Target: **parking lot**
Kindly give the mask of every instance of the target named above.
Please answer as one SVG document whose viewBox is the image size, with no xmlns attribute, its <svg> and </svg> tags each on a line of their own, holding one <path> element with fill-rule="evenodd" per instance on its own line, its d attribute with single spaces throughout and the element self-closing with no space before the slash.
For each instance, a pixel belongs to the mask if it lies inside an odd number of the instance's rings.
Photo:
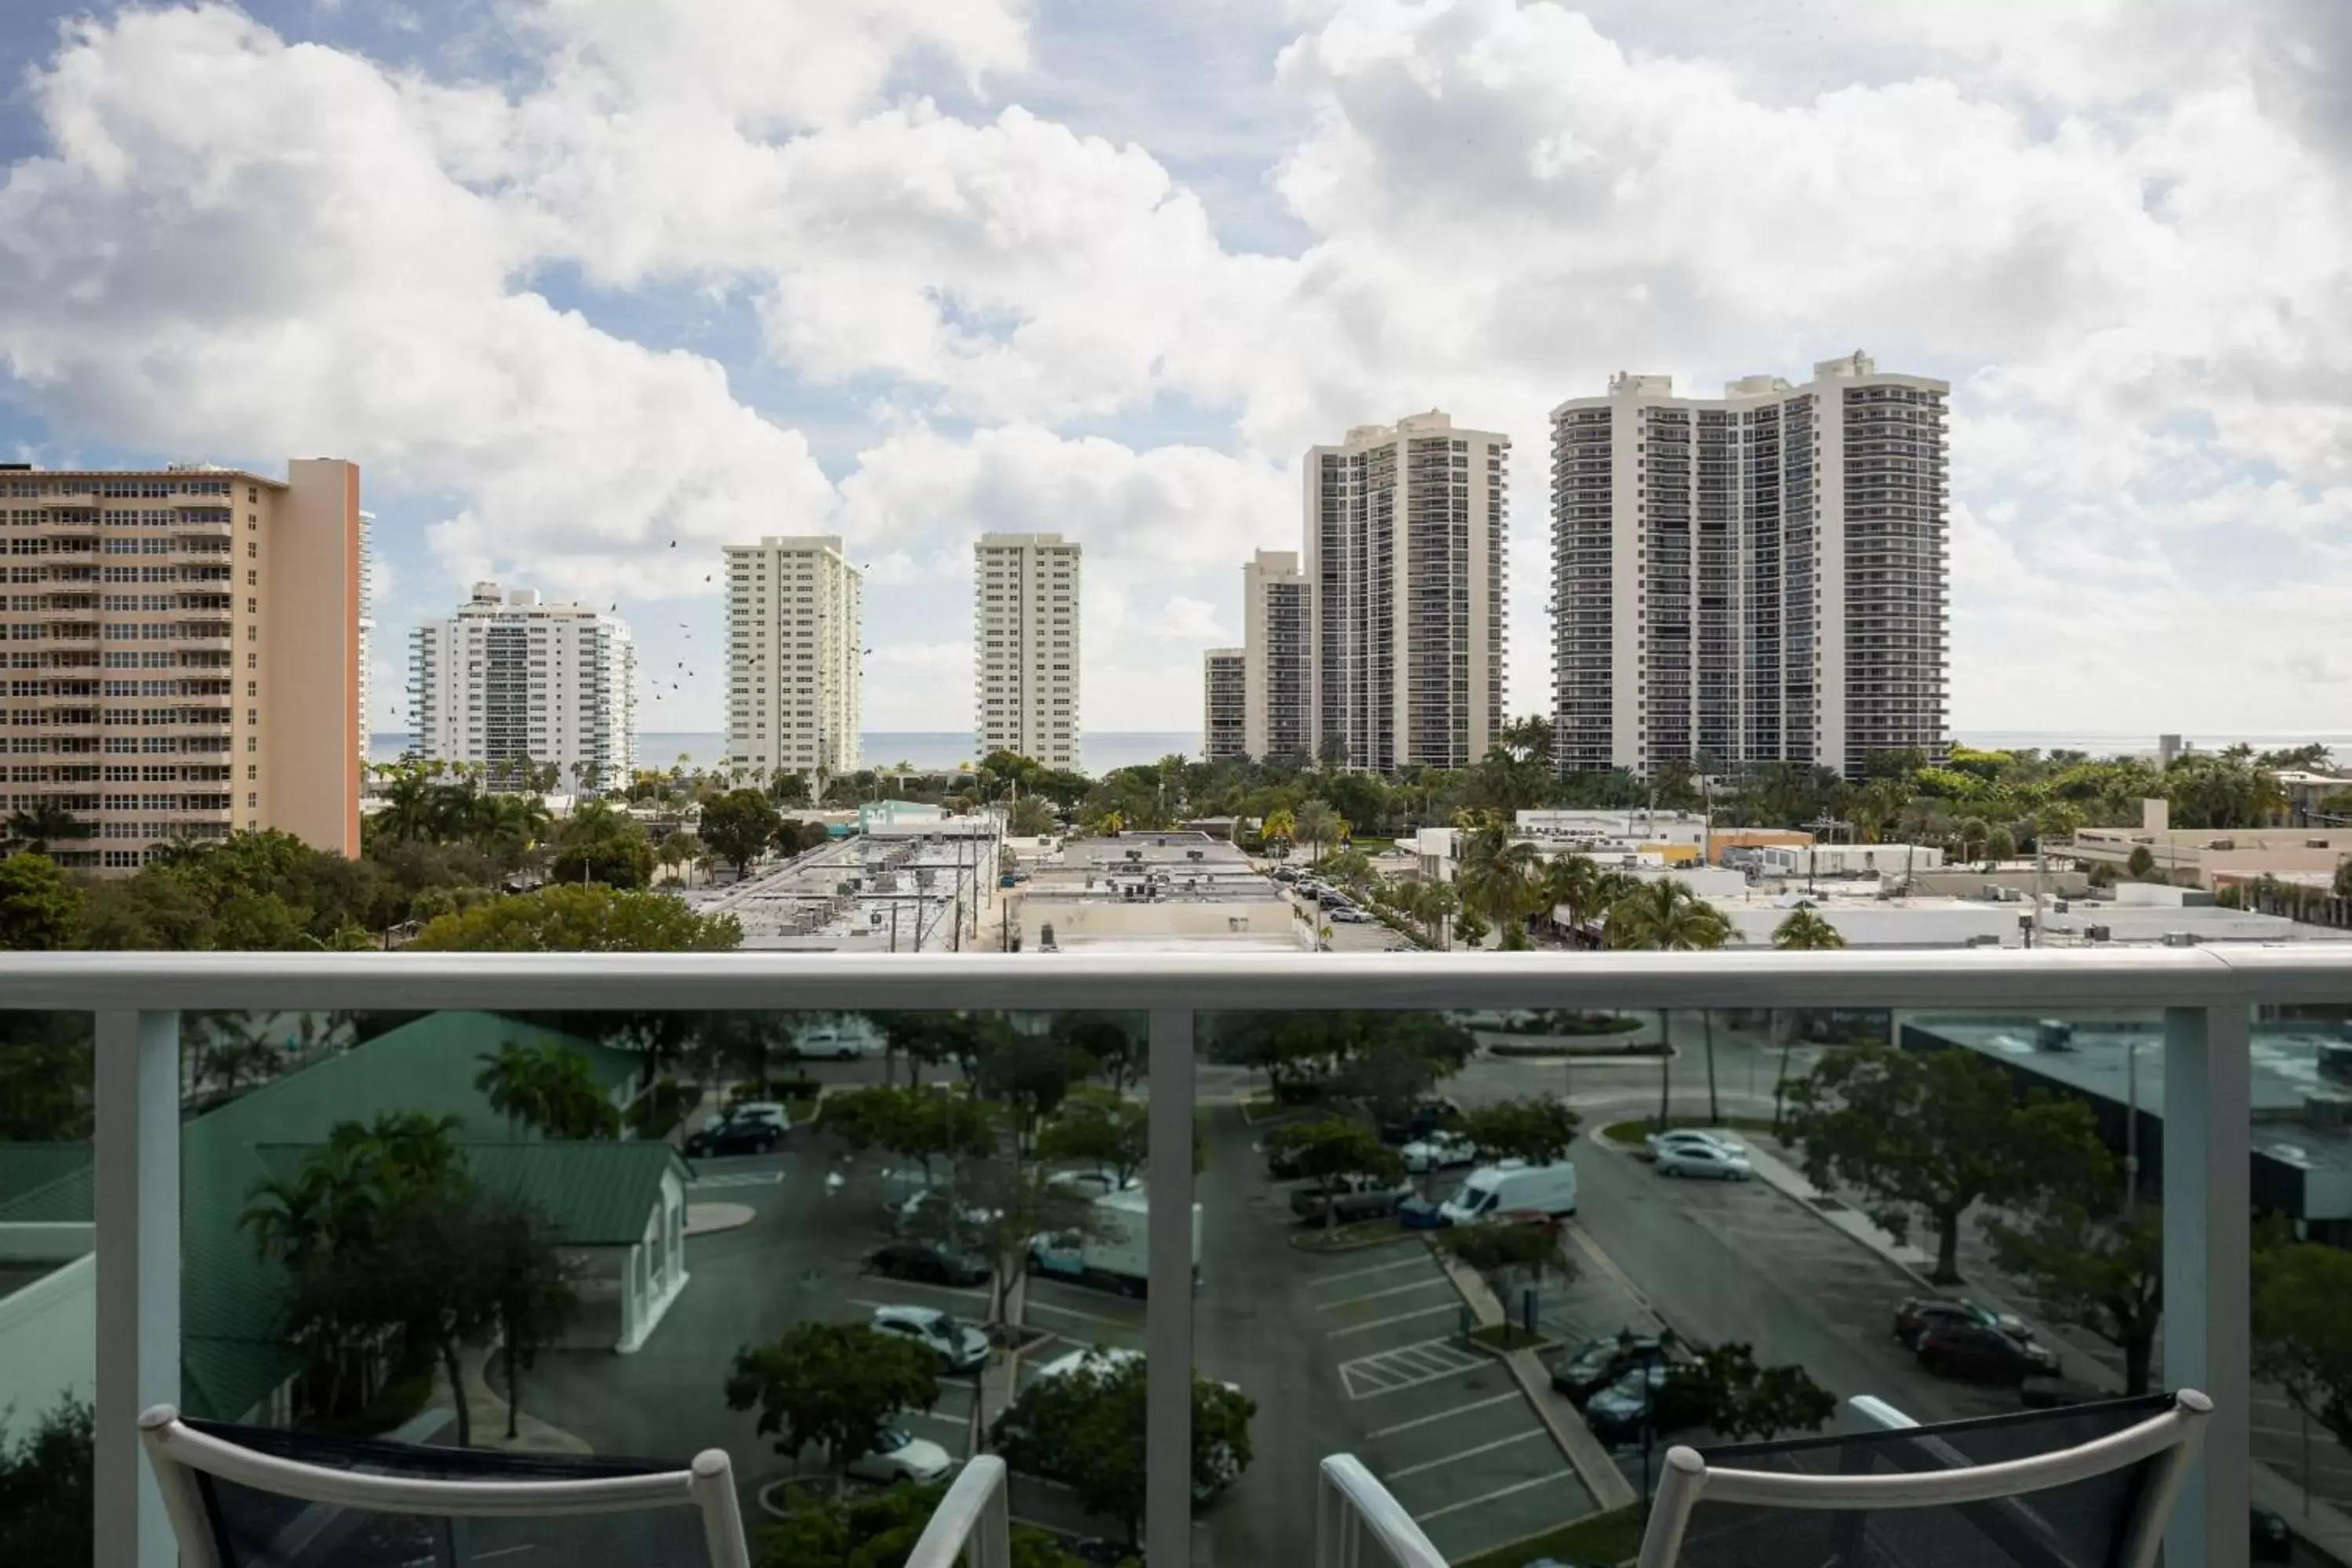
<svg viewBox="0 0 2352 1568">
<path fill-rule="evenodd" d="M 1253 1144 L 1263 1131 L 1246 1127 L 1234 1107 L 1221 1106 L 1211 1115 L 1211 1156 L 1200 1183 L 1204 1209 L 1204 1282 L 1196 1306 L 1195 1352 L 1202 1373 L 1236 1382 L 1257 1402 L 1255 1465 L 1239 1485 L 1203 1517 L 1217 1563 L 1305 1561 L 1313 1552 L 1315 1467 L 1325 1455 L 1352 1452 L 1389 1485 L 1447 1557 L 1457 1560 L 1589 1514 L 1595 1507 L 1500 1363 L 1462 1342 L 1462 1301 L 1418 1235 L 1402 1232 L 1378 1245 L 1327 1254 L 1293 1247 L 1298 1229 L 1286 1204 L 1289 1184 L 1269 1181 Z"/>
</svg>

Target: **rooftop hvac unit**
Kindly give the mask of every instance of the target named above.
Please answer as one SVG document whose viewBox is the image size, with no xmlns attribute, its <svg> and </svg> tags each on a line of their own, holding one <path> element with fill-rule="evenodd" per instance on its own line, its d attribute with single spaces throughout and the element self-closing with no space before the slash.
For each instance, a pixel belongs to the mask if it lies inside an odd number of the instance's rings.
<svg viewBox="0 0 2352 1568">
<path fill-rule="evenodd" d="M 2188 931 L 2167 931 L 2162 938 L 2162 946 L 2177 948 L 2184 948 L 2197 945 L 2199 940 L 2195 933 Z"/>
<path fill-rule="evenodd" d="M 1195 848 L 1187 850 L 1187 858 L 1192 861 L 1198 862 L 1204 859 L 1204 851 Z"/>
<path fill-rule="evenodd" d="M 1143 851 L 1139 848 L 1128 848 L 1124 853 L 1126 859 L 1131 862 L 1139 862 L 1143 858 Z"/>
<path fill-rule="evenodd" d="M 2070 912 L 2070 902 L 2063 899 L 2054 900 L 2053 905 L 2053 912 L 2058 914 L 2065 914 Z"/>
<path fill-rule="evenodd" d="M 2105 942 L 2112 940 L 2110 927 L 2104 924 L 2089 925 L 2084 933 L 2086 940 L 2093 942 Z"/>
<path fill-rule="evenodd" d="M 1999 947 L 2000 939 L 1997 934 L 1981 933 L 1969 936 L 1967 940 L 1965 945 L 1969 948 L 1987 947 Z"/>
</svg>

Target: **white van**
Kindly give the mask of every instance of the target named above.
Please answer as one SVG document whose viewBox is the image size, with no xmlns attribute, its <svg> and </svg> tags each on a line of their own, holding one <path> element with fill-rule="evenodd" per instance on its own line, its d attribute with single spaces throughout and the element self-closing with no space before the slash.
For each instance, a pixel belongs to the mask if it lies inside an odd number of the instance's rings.
<svg viewBox="0 0 2352 1568">
<path fill-rule="evenodd" d="M 1543 1165 L 1530 1165 L 1518 1159 L 1475 1170 L 1438 1209 L 1444 1222 L 1454 1225 L 1474 1223 L 1513 1211 L 1534 1211 L 1559 1217 L 1574 1215 L 1577 1203 L 1577 1173 L 1573 1163 L 1564 1160 Z"/>
</svg>

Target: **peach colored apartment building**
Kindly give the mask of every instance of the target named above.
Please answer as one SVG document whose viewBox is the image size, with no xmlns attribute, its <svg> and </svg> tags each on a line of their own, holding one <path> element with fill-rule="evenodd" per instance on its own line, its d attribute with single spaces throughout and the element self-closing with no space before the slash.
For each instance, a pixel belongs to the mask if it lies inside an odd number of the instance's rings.
<svg viewBox="0 0 2352 1568">
<path fill-rule="evenodd" d="M 0 464 L 0 549 L 8 577 L 0 618 L 8 686 L 0 716 L 8 812 L 64 811 L 85 830 L 50 843 L 60 863 L 106 873 L 133 870 L 155 844 L 252 828 L 283 829 L 320 848 L 357 855 L 362 766 L 362 531 L 358 466 L 331 458 L 291 461 L 286 479 L 203 465 L 134 471 L 66 471 Z"/>
</svg>

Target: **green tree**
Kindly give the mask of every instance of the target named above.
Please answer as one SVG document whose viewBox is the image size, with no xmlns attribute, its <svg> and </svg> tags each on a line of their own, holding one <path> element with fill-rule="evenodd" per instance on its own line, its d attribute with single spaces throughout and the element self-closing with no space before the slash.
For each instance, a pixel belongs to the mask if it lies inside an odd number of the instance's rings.
<svg viewBox="0 0 2352 1568">
<path fill-rule="evenodd" d="M 914 1086 L 862 1086 L 825 1097 L 817 1123 L 822 1130 L 842 1138 L 854 1151 L 879 1148 L 921 1164 L 929 1181 L 934 1173 L 934 1161 L 958 1162 L 987 1156 L 996 1150 L 998 1131 L 989 1106 L 966 1097 Z"/>
<path fill-rule="evenodd" d="M 481 1314 L 495 1329 L 500 1349 L 508 1409 L 507 1439 L 515 1439 L 522 1404 L 521 1375 L 534 1367 L 540 1352 L 555 1345 L 578 1317 L 581 1308 L 577 1271 L 557 1248 L 554 1230 L 537 1208 L 512 1196 L 481 1195 L 461 1212 L 457 1238 L 462 1244 L 469 1287 L 479 1294 Z"/>
<path fill-rule="evenodd" d="M 1748 1343 L 1734 1342 L 1710 1347 L 1691 1361 L 1675 1363 L 1662 1404 L 1681 1405 L 1694 1420 L 1729 1442 L 1761 1441 L 1788 1431 L 1819 1431 L 1836 1412 L 1837 1399 L 1795 1365 L 1759 1366 Z"/>
<path fill-rule="evenodd" d="M 1505 947 L 1524 948 L 1527 944 L 1526 919 L 1537 904 L 1542 868 L 1540 854 L 1530 841 L 1510 841 L 1500 823 L 1486 823 L 1465 834 L 1458 884 L 1463 905 L 1480 915 L 1503 935 Z"/>
<path fill-rule="evenodd" d="M 1324 849 L 1346 834 L 1346 825 L 1335 808 L 1322 799 L 1309 799 L 1299 805 L 1294 813 L 1296 837 L 1310 848 L 1310 860 L 1319 861 Z"/>
<path fill-rule="evenodd" d="M 748 871 L 750 864 L 774 844 L 784 821 L 765 793 L 746 787 L 730 792 L 703 805 L 698 828 L 701 841 L 735 867 L 739 879 Z"/>
<path fill-rule="evenodd" d="M 2042 1201 L 1987 1223 L 1984 1229 L 1998 1266 L 2033 1293 L 2046 1318 L 2088 1330 L 2123 1352 L 2126 1395 L 2147 1392 L 2162 1307 L 2162 1229 L 2160 1211 L 2143 1206 L 2126 1219 L 2107 1215 L 2100 1200 L 2120 1186 L 2119 1177 L 2081 1193 L 2052 1192 Z"/>
<path fill-rule="evenodd" d="M 1381 1142 L 1371 1130 L 1353 1121 L 1327 1119 L 1277 1128 L 1265 1142 L 1269 1148 L 1288 1151 L 1301 1174 L 1315 1181 L 1327 1193 L 1344 1179 L 1356 1178 L 1390 1183 L 1402 1182 L 1405 1173 L 1402 1156 Z M 1337 1226 L 1339 1205 L 1326 1205 L 1324 1217 L 1326 1229 Z"/>
<path fill-rule="evenodd" d="M 2278 1384 L 2294 1405 L 2345 1446 L 2352 1446 L 2352 1314 L 2345 1307 L 2352 1299 L 2352 1253 L 2326 1243 L 2292 1241 L 2275 1234 L 2255 1251 L 2252 1306 L 2253 1363 L 2256 1374 Z"/>
<path fill-rule="evenodd" d="M 741 942 L 741 926 L 731 915 L 701 916 L 670 895 L 596 886 L 555 885 L 436 918 L 425 926 L 410 945 L 422 952 L 705 952 L 735 950 Z"/>
<path fill-rule="evenodd" d="M 1111 1173 L 1122 1186 L 1143 1169 L 1149 1153 L 1149 1109 L 1146 1105 L 1110 1089 L 1088 1086 L 1073 1090 L 1036 1139 L 1036 1152 L 1042 1159 L 1085 1163 Z"/>
<path fill-rule="evenodd" d="M 284 1059 L 284 1053 L 269 1037 L 270 1019 L 266 1016 L 230 1013 L 204 1015 L 193 1021 L 198 1040 L 195 1056 L 197 1075 L 219 1085 L 224 1095 L 234 1096 L 241 1081 L 257 1081 L 273 1072 Z"/>
<path fill-rule="evenodd" d="M 1845 949 L 1847 943 L 1837 927 L 1808 907 L 1794 910 L 1776 926 L 1771 935 L 1771 944 L 1778 951 L 1832 951 Z"/>
<path fill-rule="evenodd" d="M 1287 806 L 1278 806 L 1266 814 L 1262 822 L 1261 832 L 1262 841 L 1270 847 L 1287 845 L 1298 837 L 1298 828 L 1295 815 Z"/>
<path fill-rule="evenodd" d="M 2080 1190 L 2104 1156 L 2087 1107 L 2038 1094 L 2019 1101 L 2002 1068 L 1967 1049 L 1911 1052 L 1882 1046 L 1864 1046 L 1832 1054 L 1791 1086 L 1789 1130 L 1815 1184 L 1853 1187 L 1868 1201 L 1871 1216 L 1899 1239 L 1917 1222 L 1936 1231 L 1937 1257 L 1932 1278 L 1940 1285 L 1959 1282 L 1957 1256 L 1961 1218 L 1975 1205 L 2023 1207 L 2052 1190 Z"/>
<path fill-rule="evenodd" d="M 761 1532 L 755 1561 L 761 1568 L 887 1568 L 905 1562 L 946 1494 L 946 1482 L 922 1487 L 897 1486 L 883 1493 L 820 1499 L 799 1487 L 787 1487 L 782 1517 Z M 1058 1538 L 1036 1527 L 1015 1523 L 1011 1530 L 1011 1568 L 1081 1568 L 1078 1560 L 1061 1550 Z"/>
<path fill-rule="evenodd" d="M 1512 1224 L 1479 1224 L 1446 1226 L 1434 1233 L 1438 1247 L 1483 1278 L 1499 1300 L 1507 1302 L 1513 1283 L 1536 1283 L 1548 1276 L 1566 1279 L 1573 1271 L 1557 1237 L 1541 1226 Z"/>
<path fill-rule="evenodd" d="M 2145 845 L 2136 845 L 2128 854 L 2126 864 L 2126 873 L 2135 880 L 2145 880 L 2152 875 L 2155 869 L 2155 858 L 2149 847 Z"/>
<path fill-rule="evenodd" d="M 550 844 L 550 876 L 557 881 L 600 882 L 617 889 L 642 889 L 650 879 L 655 859 L 649 836 L 643 826 L 604 799 L 581 801 L 555 831 Z"/>
<path fill-rule="evenodd" d="M 1010 809 L 1007 826 L 1010 833 L 1017 837 L 1048 837 L 1059 831 L 1061 824 L 1049 804 L 1037 795 L 1024 795 L 1014 801 Z"/>
<path fill-rule="evenodd" d="M 53 800 L 46 800 L 30 810 L 16 810 L 6 821 L 5 837 L 9 845 L 46 858 L 54 842 L 85 840 L 92 837 L 92 826 Z"/>
<path fill-rule="evenodd" d="M 848 1465 L 866 1450 L 874 1436 L 901 1412 L 929 1410 L 940 1394 L 935 1357 L 924 1347 L 876 1331 L 863 1324 L 814 1321 L 794 1325 L 771 1345 L 739 1349 L 724 1390 L 730 1409 L 758 1409 L 757 1433 L 774 1438 L 775 1452 L 790 1460 L 812 1444 L 824 1448 L 838 1490 Z"/>
<path fill-rule="evenodd" d="M 1600 867 L 1589 857 L 1570 852 L 1558 855 L 1543 868 L 1539 891 L 1541 903 L 1547 910 L 1565 910 L 1572 942 L 1606 907 L 1602 895 Z"/>
<path fill-rule="evenodd" d="M 1532 1164 L 1549 1164 L 1565 1157 L 1581 1120 L 1560 1098 L 1538 1094 L 1490 1102 L 1467 1110 L 1457 1131 L 1475 1144 L 1483 1159 L 1522 1159 Z"/>
<path fill-rule="evenodd" d="M 626 1107 L 625 1117 L 629 1131 L 638 1138 L 663 1138 L 680 1125 L 699 1097 L 698 1092 L 690 1092 L 673 1077 L 665 1074 Z"/>
<path fill-rule="evenodd" d="M 1605 934 L 1608 946 L 1621 949 L 1669 952 L 1713 951 L 1733 939 L 1733 929 L 1723 915 L 1679 879 L 1666 878 L 1638 886 L 1610 907 Z M 1672 1044 L 1670 1031 L 1671 1009 L 1659 1009 L 1661 1035 L 1661 1096 L 1658 1123 L 1662 1130 L 1670 1124 Z M 1702 1009 L 1710 1121 L 1721 1121 L 1710 1011 Z"/>
<path fill-rule="evenodd" d="M 82 894 L 44 853 L 18 853 L 0 860 L 0 947 L 11 951 L 59 951 L 80 946 L 84 928 Z"/>
<path fill-rule="evenodd" d="M 12 1436 L 6 1423 L 22 1413 L 0 1409 L 0 1560 L 16 1568 L 81 1568 L 94 1560 L 94 1423 L 91 1405 L 70 1395 L 37 1416 L 21 1436 Z"/>
<path fill-rule="evenodd" d="M 550 1139 L 591 1140 L 617 1138 L 622 1118 L 584 1057 L 551 1040 L 530 1045 L 508 1042 L 495 1054 L 477 1057 L 484 1065 L 474 1086 L 485 1093 L 492 1110 L 508 1118 L 510 1129 L 527 1125 Z"/>
<path fill-rule="evenodd" d="M 998 1425 L 996 1444 L 1011 1466 L 1069 1486 L 1085 1510 L 1121 1521 L 1129 1545 L 1138 1542 L 1147 1491 L 1146 1414 L 1149 1370 L 1142 1355 L 1097 1354 L 1065 1375 L 1033 1383 Z M 1192 1375 L 1192 1478 L 1196 1493 L 1220 1492 L 1239 1479 L 1255 1458 L 1249 1427 L 1257 1406 L 1240 1391 Z"/>
<path fill-rule="evenodd" d="M 0 1142 L 79 1142 L 92 1137 L 92 1017 L 89 1014 L 10 1010 L 0 1013 Z"/>
</svg>

